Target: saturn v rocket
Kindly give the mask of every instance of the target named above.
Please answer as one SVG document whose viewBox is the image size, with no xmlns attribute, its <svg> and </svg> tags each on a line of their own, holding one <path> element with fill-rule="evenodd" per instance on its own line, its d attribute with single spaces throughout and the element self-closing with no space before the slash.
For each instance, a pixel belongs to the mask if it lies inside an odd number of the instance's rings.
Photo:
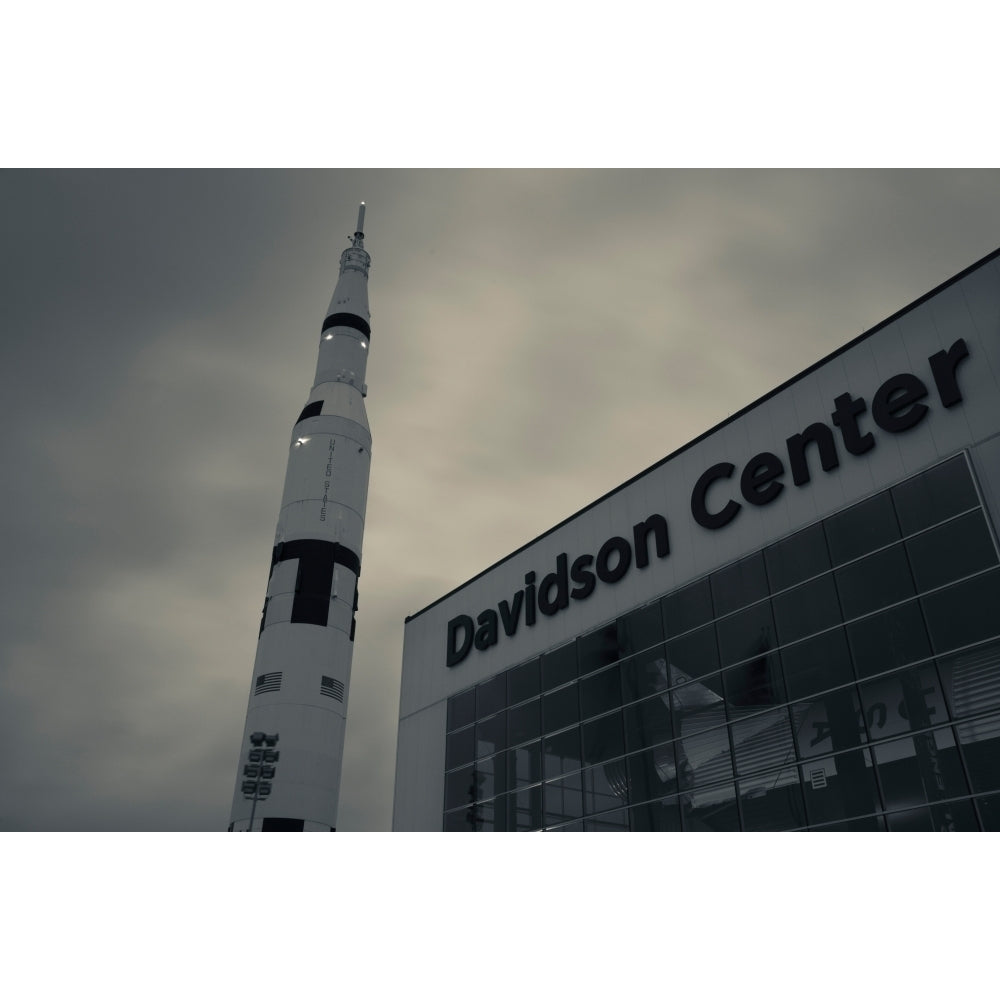
<svg viewBox="0 0 1000 1000">
<path fill-rule="evenodd" d="M 332 831 L 336 828 L 371 452 L 371 436 L 365 408 L 365 373 L 370 337 L 367 282 L 371 258 L 363 246 L 364 203 L 351 244 L 341 255 L 339 277 L 322 327 L 314 386 L 292 430 L 283 495 L 271 558 L 229 827 L 231 831 L 267 830 Z"/>
</svg>

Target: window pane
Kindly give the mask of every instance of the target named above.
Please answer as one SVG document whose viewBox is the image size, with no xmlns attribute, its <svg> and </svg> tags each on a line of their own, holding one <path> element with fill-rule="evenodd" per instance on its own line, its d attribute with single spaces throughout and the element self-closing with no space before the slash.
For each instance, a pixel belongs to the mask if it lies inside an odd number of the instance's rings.
<svg viewBox="0 0 1000 1000">
<path fill-rule="evenodd" d="M 949 720 L 933 663 L 910 668 L 859 686 L 867 724 L 873 740 L 929 727 Z"/>
<path fill-rule="evenodd" d="M 596 764 L 625 754 L 621 712 L 616 712 L 584 724 L 581 728 L 583 756 L 584 763 Z"/>
<path fill-rule="evenodd" d="M 720 680 L 718 675 L 675 688 L 671 694 L 674 720 L 673 724 L 675 733 L 680 736 L 687 736 L 705 729 L 725 724 L 727 720 L 725 704 L 719 692 Z M 702 682 L 707 680 L 715 681 L 711 687 Z"/>
<path fill-rule="evenodd" d="M 551 732 L 579 722 L 578 686 L 574 684 L 543 696 L 542 701 L 543 732 Z"/>
<path fill-rule="evenodd" d="M 716 616 L 721 616 L 767 596 L 768 588 L 762 553 L 755 554 L 712 574 L 710 580 Z"/>
<path fill-rule="evenodd" d="M 828 693 L 812 701 L 792 706 L 793 728 L 800 758 L 806 759 L 852 747 L 860 746 L 865 737 L 860 702 L 853 688 L 847 688 Z"/>
<path fill-rule="evenodd" d="M 659 645 L 629 658 L 621 664 L 621 674 L 625 701 L 633 701 L 664 690 L 670 686 L 665 649 L 663 645 Z"/>
<path fill-rule="evenodd" d="M 491 757 L 485 758 L 477 762 L 475 776 L 477 800 L 490 799 L 507 791 L 506 774 L 506 754 L 501 753 Z"/>
<path fill-rule="evenodd" d="M 616 662 L 623 654 L 619 643 L 617 622 L 612 622 L 581 637 L 579 641 L 578 650 L 581 675 L 587 674 L 608 664 Z"/>
<path fill-rule="evenodd" d="M 779 643 L 793 642 L 839 623 L 842 618 L 836 588 L 831 574 L 814 579 L 808 583 L 772 598 L 772 602 Z"/>
<path fill-rule="evenodd" d="M 919 604 L 915 601 L 866 618 L 847 626 L 847 634 L 859 678 L 871 676 L 930 656 L 931 650 Z"/>
<path fill-rule="evenodd" d="M 705 579 L 681 589 L 663 598 L 662 604 L 668 638 L 690 630 L 712 620 L 714 616 L 709 580 Z"/>
<path fill-rule="evenodd" d="M 625 653 L 640 652 L 658 643 L 662 642 L 664 638 L 660 606 L 658 602 L 629 613 L 619 620 L 622 643 Z"/>
<path fill-rule="evenodd" d="M 508 703 L 512 705 L 536 696 L 540 693 L 540 669 L 539 658 L 506 671 L 508 682 Z"/>
<path fill-rule="evenodd" d="M 578 728 L 572 728 L 555 735 L 546 737 L 543 741 L 543 764 L 545 777 L 550 778 L 565 772 L 581 768 L 580 737 L 580 732 Z"/>
<path fill-rule="evenodd" d="M 737 666 L 726 669 L 722 674 L 726 701 L 732 707 L 745 707 L 749 708 L 780 704 L 786 700 L 785 684 L 780 658 L 776 651 Z"/>
<path fill-rule="evenodd" d="M 549 653 L 542 655 L 541 662 L 542 688 L 547 691 L 577 677 L 577 659 L 575 642 L 571 642 Z"/>
<path fill-rule="evenodd" d="M 582 775 L 578 772 L 563 778 L 543 785 L 543 801 L 546 827 L 551 826 L 583 817 Z"/>
<path fill-rule="evenodd" d="M 628 811 L 630 830 L 635 831 L 676 832 L 681 830 L 680 807 L 675 797 L 658 801 L 650 802 L 630 808 Z"/>
<path fill-rule="evenodd" d="M 506 832 L 508 819 L 507 815 L 508 805 L 505 795 L 491 801 L 479 803 L 471 810 L 475 827 L 479 832 Z"/>
<path fill-rule="evenodd" d="M 976 802 L 982 822 L 982 829 L 991 832 L 1000 832 L 1000 795 L 995 795 L 978 798 Z"/>
<path fill-rule="evenodd" d="M 582 772 L 584 800 L 584 814 L 590 814 L 618 808 L 627 802 L 627 781 L 625 775 L 624 761 L 613 764 L 592 767 Z"/>
<path fill-rule="evenodd" d="M 889 829 L 895 832 L 919 832 L 942 831 L 955 832 L 980 830 L 971 803 L 968 799 L 945 803 L 937 803 L 902 812 L 892 813 L 886 817 Z"/>
<path fill-rule="evenodd" d="M 449 810 L 475 801 L 476 787 L 474 765 L 468 765 L 445 775 L 445 810 Z"/>
<path fill-rule="evenodd" d="M 905 535 L 922 529 L 960 512 L 979 505 L 979 501 L 965 461 L 961 455 L 891 489 Z"/>
<path fill-rule="evenodd" d="M 672 640 L 667 643 L 667 655 L 670 677 L 673 684 L 681 683 L 688 678 L 696 678 L 718 670 L 719 666 L 718 652 L 714 626 L 709 625 L 681 638 Z"/>
<path fill-rule="evenodd" d="M 835 629 L 783 649 L 781 654 L 789 697 L 794 701 L 854 680 L 850 657 L 843 629 Z"/>
<path fill-rule="evenodd" d="M 520 789 L 507 796 L 508 810 L 508 829 L 513 831 L 532 830 L 539 830 L 542 826 L 542 787 L 537 785 L 529 788 Z"/>
<path fill-rule="evenodd" d="M 775 593 L 819 574 L 830 568 L 830 562 L 823 525 L 818 523 L 780 542 L 765 548 L 764 553 L 771 593 Z"/>
<path fill-rule="evenodd" d="M 506 748 L 506 730 L 507 724 L 506 713 L 501 713 L 476 724 L 476 753 L 477 757 L 489 756 Z"/>
<path fill-rule="evenodd" d="M 802 765 L 802 784 L 804 791 L 807 815 L 810 825 L 830 822 L 876 812 L 880 808 L 869 755 L 867 750 L 855 750 L 832 757 L 821 758 Z"/>
<path fill-rule="evenodd" d="M 732 723 L 732 736 L 735 752 L 737 773 L 742 776 L 773 770 L 795 762 L 795 751 L 788 709 L 782 708 L 775 711 L 763 713 Z"/>
<path fill-rule="evenodd" d="M 792 767 L 748 781 L 739 781 L 744 829 L 750 831 L 779 831 L 796 829 L 806 825 L 804 802 L 797 768 Z"/>
<path fill-rule="evenodd" d="M 950 727 L 939 730 L 921 733 L 874 746 L 874 753 L 887 810 L 914 808 L 929 802 L 968 795 L 968 791 Z"/>
<path fill-rule="evenodd" d="M 579 683 L 580 715 L 584 719 L 620 706 L 622 701 L 620 667 L 616 665 L 599 673 L 582 678 Z"/>
<path fill-rule="evenodd" d="M 506 674 L 501 674 L 479 685 L 476 689 L 477 707 L 477 719 L 482 719 L 506 708 Z"/>
<path fill-rule="evenodd" d="M 716 624 L 722 665 L 726 665 L 762 655 L 776 646 L 774 625 L 769 601 L 764 601 L 719 621 Z"/>
<path fill-rule="evenodd" d="M 1000 714 L 959 724 L 955 727 L 961 744 L 973 791 L 979 793 L 1000 789 Z"/>
<path fill-rule="evenodd" d="M 995 636 L 1000 633 L 1000 571 L 994 570 L 985 574 L 952 586 L 921 599 L 935 652 L 945 652 Z"/>
<path fill-rule="evenodd" d="M 626 832 L 629 828 L 627 811 L 621 809 L 613 812 L 608 812 L 598 816 L 584 818 L 584 830 L 588 832 Z"/>
<path fill-rule="evenodd" d="M 698 792 L 692 796 L 679 796 L 684 828 L 693 831 L 739 831 L 739 817 L 736 803 L 735 786 L 728 784 Z"/>
<path fill-rule="evenodd" d="M 896 545 L 837 570 L 835 574 L 845 621 L 914 596 L 915 591 L 903 545 Z"/>
<path fill-rule="evenodd" d="M 675 744 L 678 779 L 681 789 L 700 789 L 733 778 L 732 756 L 727 729 L 724 727 L 677 740 Z"/>
<path fill-rule="evenodd" d="M 663 796 L 677 791 L 677 771 L 673 744 L 665 744 L 639 753 L 626 758 L 630 802 L 636 803 Z"/>
<path fill-rule="evenodd" d="M 446 769 L 450 770 L 462 764 L 471 762 L 475 755 L 475 732 L 474 727 L 468 727 L 467 729 L 448 735 L 446 739 Z"/>
<path fill-rule="evenodd" d="M 670 740 L 673 734 L 668 696 L 664 694 L 627 706 L 623 711 L 626 747 L 629 752 L 654 745 Z"/>
<path fill-rule="evenodd" d="M 832 563 L 836 566 L 889 543 L 899 538 L 900 533 L 889 494 L 884 492 L 827 519 L 824 522 Z"/>
<path fill-rule="evenodd" d="M 992 539 L 987 528 L 983 512 L 979 509 L 908 540 L 906 546 L 918 588 L 924 591 L 946 584 L 996 564 L 997 558 Z"/>
<path fill-rule="evenodd" d="M 541 722 L 540 701 L 537 699 L 508 710 L 508 723 L 509 745 L 514 746 L 538 738 L 541 733 Z"/>
<path fill-rule="evenodd" d="M 461 728 L 475 721 L 476 690 L 472 688 L 448 698 L 447 719 L 448 730 L 453 730 Z"/>
<path fill-rule="evenodd" d="M 540 741 L 517 749 L 509 751 L 507 768 L 509 788 L 513 788 L 531 784 L 541 781 L 542 776 L 541 765 L 541 745 Z"/>
<path fill-rule="evenodd" d="M 443 828 L 444 832 L 473 832 L 477 830 L 477 825 L 475 821 L 474 812 L 471 808 L 464 808 L 445 814 Z"/>
<path fill-rule="evenodd" d="M 964 652 L 940 658 L 938 665 L 948 704 L 953 718 L 962 718 L 1000 708 L 1000 642 L 994 641 Z"/>
</svg>

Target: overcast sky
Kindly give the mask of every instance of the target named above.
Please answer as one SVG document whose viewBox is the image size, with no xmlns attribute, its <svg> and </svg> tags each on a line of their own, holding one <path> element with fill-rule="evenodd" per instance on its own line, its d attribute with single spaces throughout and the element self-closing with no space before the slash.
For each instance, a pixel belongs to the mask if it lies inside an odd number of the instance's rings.
<svg viewBox="0 0 1000 1000">
<path fill-rule="evenodd" d="M 317 172 L 0 172 L 2 275 L 4 575 L 0 638 L 1 830 L 225 830 L 228 818 L 290 432 L 312 385 L 320 327 L 361 199 L 365 201 L 372 334 L 367 379 L 373 451 L 339 821 L 344 831 L 388 830 L 391 816 L 403 619 L 982 257 L 1000 245 L 999 172 L 365 170 Z"/>
</svg>

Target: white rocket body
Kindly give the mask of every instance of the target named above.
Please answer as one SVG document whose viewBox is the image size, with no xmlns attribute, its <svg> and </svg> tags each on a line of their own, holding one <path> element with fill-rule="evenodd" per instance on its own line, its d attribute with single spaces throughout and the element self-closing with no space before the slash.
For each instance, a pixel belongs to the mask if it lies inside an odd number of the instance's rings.
<svg viewBox="0 0 1000 1000">
<path fill-rule="evenodd" d="M 354 626 L 371 455 L 371 436 L 364 403 L 366 366 L 370 333 L 367 282 L 370 258 L 363 246 L 363 206 L 352 246 L 342 253 L 339 278 L 322 328 L 315 383 L 291 435 L 288 462 L 256 655 L 231 815 L 230 830 L 332 830 L 336 828 L 354 636 Z M 268 795 L 248 794 L 244 789 L 253 732 L 279 735 L 273 747 L 278 753 Z"/>
</svg>

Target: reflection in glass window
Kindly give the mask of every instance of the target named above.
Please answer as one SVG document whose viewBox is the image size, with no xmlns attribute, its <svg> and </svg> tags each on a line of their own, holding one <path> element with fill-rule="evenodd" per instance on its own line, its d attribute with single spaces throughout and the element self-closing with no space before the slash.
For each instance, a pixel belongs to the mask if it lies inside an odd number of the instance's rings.
<svg viewBox="0 0 1000 1000">
<path fill-rule="evenodd" d="M 541 744 L 540 741 L 509 751 L 507 768 L 509 788 L 520 787 L 538 782 L 542 780 L 541 757 Z"/>
<path fill-rule="evenodd" d="M 806 825 L 805 810 L 798 769 L 793 766 L 780 771 L 739 782 L 744 830 L 752 831 L 781 831 L 795 829 Z"/>
<path fill-rule="evenodd" d="M 771 599 L 773 608 L 779 642 L 783 644 L 795 641 L 840 623 L 841 613 L 836 589 L 832 575 L 824 575 Z"/>
<path fill-rule="evenodd" d="M 623 710 L 626 750 L 632 751 L 656 745 L 671 739 L 673 733 L 668 694 L 663 694 L 628 706 Z"/>
<path fill-rule="evenodd" d="M 663 614 L 665 621 L 667 637 L 679 635 L 712 620 L 714 616 L 709 580 L 704 579 L 665 596 L 662 601 Z"/>
<path fill-rule="evenodd" d="M 446 769 L 450 770 L 462 764 L 471 762 L 475 755 L 475 731 L 473 726 L 455 733 L 449 734 L 446 739 Z"/>
<path fill-rule="evenodd" d="M 714 625 L 709 625 L 681 638 L 669 641 L 667 645 L 667 656 L 671 683 L 676 684 L 719 670 L 718 652 Z"/>
<path fill-rule="evenodd" d="M 858 697 L 853 688 L 845 688 L 840 690 L 826 693 L 812 700 L 792 706 L 793 729 L 800 758 L 805 759 L 861 745 L 866 735 Z"/>
<path fill-rule="evenodd" d="M 818 575 L 831 567 L 822 523 L 818 523 L 764 549 L 764 555 L 771 592 L 775 593 Z"/>
<path fill-rule="evenodd" d="M 905 551 L 902 545 L 896 545 L 834 571 L 845 619 L 849 620 L 914 596 L 915 591 Z"/>
<path fill-rule="evenodd" d="M 734 722 L 731 726 L 737 773 L 743 777 L 760 772 L 771 771 L 796 762 L 795 751 L 788 709 L 783 707 L 775 711 L 760 713 Z"/>
<path fill-rule="evenodd" d="M 721 663 L 725 665 L 760 656 L 776 647 L 774 624 L 769 600 L 764 601 L 721 620 L 716 623 Z"/>
<path fill-rule="evenodd" d="M 552 826 L 583 817 L 583 801 L 582 774 L 578 772 L 543 785 L 543 799 L 545 826 Z"/>
<path fill-rule="evenodd" d="M 581 676 L 600 669 L 602 667 L 615 662 L 624 654 L 619 642 L 618 623 L 612 622 L 581 637 L 578 644 L 578 651 Z"/>
<path fill-rule="evenodd" d="M 674 832 L 682 830 L 680 812 L 680 804 L 675 797 L 631 807 L 628 811 L 630 827 L 632 831 L 645 831 Z"/>
<path fill-rule="evenodd" d="M 872 741 L 906 732 L 923 729 L 948 721 L 936 671 L 932 663 L 906 669 L 861 685 L 860 690 L 865 717 Z"/>
<path fill-rule="evenodd" d="M 678 736 L 687 736 L 705 729 L 726 724 L 726 706 L 720 693 L 721 687 L 719 676 L 714 674 L 711 686 L 701 682 L 710 679 L 705 678 L 674 689 L 670 696 L 673 709 L 673 729 Z"/>
<path fill-rule="evenodd" d="M 676 792 L 678 787 L 676 763 L 673 744 L 665 744 L 630 756 L 625 760 L 630 798 L 631 802 L 641 802 L 649 799 L 660 798 L 669 793 Z"/>
<path fill-rule="evenodd" d="M 506 754 L 501 753 L 491 757 L 485 758 L 477 762 L 475 774 L 476 790 L 476 800 L 490 799 L 507 791 L 506 774 Z"/>
<path fill-rule="evenodd" d="M 477 788 L 474 765 L 468 765 L 445 775 L 445 809 L 450 810 L 475 801 Z"/>
<path fill-rule="evenodd" d="M 507 724 L 506 713 L 501 713 L 476 724 L 476 754 L 477 758 L 491 755 L 506 749 L 506 732 Z"/>
<path fill-rule="evenodd" d="M 663 641 L 664 635 L 659 601 L 632 612 L 619 619 L 621 624 L 620 631 L 624 654 L 639 652 Z"/>
<path fill-rule="evenodd" d="M 768 586 L 762 553 L 758 552 L 712 574 L 710 580 L 716 616 L 721 616 L 768 596 Z"/>
<path fill-rule="evenodd" d="M 725 700 L 730 707 L 758 708 L 782 703 L 787 699 L 780 657 L 776 651 L 725 670 L 722 675 L 725 692 Z"/>
<path fill-rule="evenodd" d="M 444 832 L 472 832 L 477 831 L 478 827 L 475 821 L 475 816 L 473 808 L 463 808 L 445 814 L 443 828 Z"/>
<path fill-rule="evenodd" d="M 946 727 L 875 745 L 874 751 L 886 809 L 893 810 L 912 808 L 943 799 L 969 795 L 951 730 Z M 955 820 L 946 818 L 946 810 L 937 817 L 942 827 Z"/>
<path fill-rule="evenodd" d="M 551 732 L 579 722 L 579 694 L 578 687 L 574 684 L 542 696 L 542 710 L 543 732 Z"/>
<path fill-rule="evenodd" d="M 921 599 L 934 650 L 938 654 L 1000 635 L 1000 617 L 996 611 L 1000 606 L 1000 571 L 992 570 L 987 573 L 936 592 Z"/>
<path fill-rule="evenodd" d="M 1000 795 L 995 794 L 976 799 L 976 806 L 982 822 L 982 829 L 991 832 L 1000 832 Z"/>
<path fill-rule="evenodd" d="M 615 712 L 586 723 L 581 727 L 583 758 L 584 763 L 596 764 L 625 754 L 624 744 L 621 712 Z"/>
<path fill-rule="evenodd" d="M 584 818 L 584 832 L 623 832 L 629 830 L 627 812 L 621 809 L 596 816 Z"/>
<path fill-rule="evenodd" d="M 570 770 L 580 769 L 581 764 L 580 741 L 580 728 L 572 728 L 555 735 L 546 737 L 543 741 L 543 766 L 545 778 L 550 778 Z"/>
<path fill-rule="evenodd" d="M 968 771 L 973 793 L 979 793 L 1000 790 L 1000 714 L 961 723 L 955 727 Z"/>
<path fill-rule="evenodd" d="M 584 800 L 584 813 L 589 814 L 602 812 L 620 807 L 628 801 L 626 772 L 623 760 L 614 763 L 589 768 L 581 772 Z"/>
<path fill-rule="evenodd" d="M 793 700 L 811 696 L 819 692 L 853 681 L 854 677 L 843 628 L 832 630 L 783 649 L 781 654 L 789 696 Z"/>
<path fill-rule="evenodd" d="M 832 757 L 818 758 L 800 766 L 807 816 L 810 826 L 875 813 L 880 807 L 868 750 L 854 750 Z"/>
<path fill-rule="evenodd" d="M 913 601 L 867 617 L 846 626 L 849 642 L 859 678 L 872 676 L 930 656 L 931 650 L 919 602 Z"/>
<path fill-rule="evenodd" d="M 621 666 L 621 674 L 625 702 L 634 701 L 667 689 L 671 683 L 667 666 L 665 647 L 661 644 L 653 647 L 624 661 Z"/>
<path fill-rule="evenodd" d="M 910 534 L 978 505 L 979 501 L 964 458 L 960 455 L 918 476 L 896 486 L 891 490 L 905 535 Z"/>
<path fill-rule="evenodd" d="M 681 807 L 682 821 L 686 830 L 723 832 L 739 830 L 739 817 L 736 802 L 735 786 L 730 784 L 695 791 L 692 795 L 682 795 L 677 798 Z"/>
<path fill-rule="evenodd" d="M 948 705 L 953 718 L 960 719 L 994 709 L 1000 709 L 1000 641 L 993 641 L 965 651 L 939 658 L 938 665 Z"/>
<path fill-rule="evenodd" d="M 892 503 L 888 492 L 884 492 L 824 520 L 824 524 L 833 565 L 838 565 L 893 542 L 901 536 Z"/>
<path fill-rule="evenodd" d="M 621 690 L 620 668 L 616 665 L 599 673 L 581 678 L 579 683 L 580 717 L 584 719 L 620 706 L 622 701 Z"/>
<path fill-rule="evenodd" d="M 542 806 L 542 790 L 540 784 L 529 788 L 518 789 L 507 796 L 508 814 L 508 829 L 512 831 L 528 831 L 540 829 L 543 825 Z"/>
<path fill-rule="evenodd" d="M 951 832 L 974 831 L 979 829 L 971 802 L 967 800 L 947 803 L 939 803 L 890 814 L 885 817 L 890 831 L 897 832 L 931 832 L 944 831 Z"/>
<path fill-rule="evenodd" d="M 724 727 L 675 740 L 678 783 L 681 789 L 698 789 L 726 780 L 731 781 L 733 777 L 732 757 L 727 729 Z"/>
<path fill-rule="evenodd" d="M 944 585 L 996 564 L 998 559 L 982 510 L 976 510 L 912 538 L 905 543 L 919 590 L 925 591 Z"/>
</svg>

